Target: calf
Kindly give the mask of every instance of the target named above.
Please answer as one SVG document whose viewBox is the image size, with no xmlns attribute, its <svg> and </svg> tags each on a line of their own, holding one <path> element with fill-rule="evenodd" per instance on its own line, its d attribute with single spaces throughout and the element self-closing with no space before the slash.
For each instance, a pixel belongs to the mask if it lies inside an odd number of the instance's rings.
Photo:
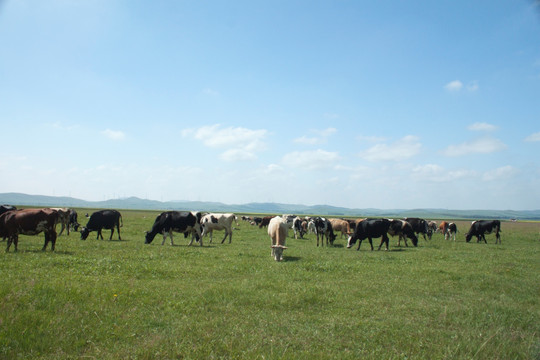
<svg viewBox="0 0 540 360">
<path fill-rule="evenodd" d="M 171 245 L 174 245 L 172 233 L 176 232 L 183 233 L 186 237 L 190 232 L 192 236 L 189 246 L 192 246 L 194 235 L 197 241 L 200 241 L 200 246 L 204 246 L 201 235 L 201 227 L 200 223 L 201 219 L 201 212 L 190 212 L 168 211 L 162 213 L 156 217 L 152 229 L 148 232 L 146 232 L 145 240 L 145 244 L 150 244 L 158 233 L 162 233 L 163 237 L 162 245 L 164 244 L 168 234 L 169 236 Z"/>
<path fill-rule="evenodd" d="M 289 225 L 285 219 L 281 217 L 277 216 L 269 221 L 268 229 L 268 233 L 271 238 L 271 246 L 272 250 L 271 255 L 277 261 L 283 261 L 283 251 L 288 248 L 285 245 L 285 241 L 288 233 Z"/>
<path fill-rule="evenodd" d="M 500 229 L 500 220 L 480 220 L 472 222 L 471 227 L 469 231 L 466 235 L 466 242 L 470 242 L 472 236 L 477 236 L 477 242 L 480 242 L 481 238 L 486 244 L 485 234 L 490 234 L 494 232 L 496 237 L 496 244 L 501 243 L 500 234 L 499 235 Z"/>
<path fill-rule="evenodd" d="M 336 236 L 333 231 L 332 225 L 328 219 L 320 217 L 317 217 L 314 221 L 316 230 L 317 242 L 317 246 L 319 246 L 319 235 L 321 238 L 321 246 L 324 246 L 324 238 L 326 238 L 326 244 L 328 247 L 328 244 L 333 245 Z"/>
<path fill-rule="evenodd" d="M 48 243 L 51 242 L 51 251 L 55 251 L 55 245 L 57 236 L 56 231 L 56 224 L 58 217 L 58 213 L 50 209 L 26 209 L 22 210 L 15 210 L 6 212 L 0 215 L 0 236 L 8 237 L 6 252 L 8 252 L 12 242 L 16 251 L 18 251 L 18 235 L 36 235 L 42 232 L 45 234 L 45 242 L 42 251 L 45 251 Z"/>
<path fill-rule="evenodd" d="M 398 246 L 400 246 L 401 239 L 403 238 L 406 246 L 408 247 L 407 238 L 410 238 L 414 246 L 417 247 L 418 239 L 410 223 L 403 220 L 395 219 L 397 220 L 389 220 L 391 221 L 390 225 L 388 229 L 388 233 L 392 236 L 398 235 Z"/>
<path fill-rule="evenodd" d="M 351 248 L 355 244 L 358 239 L 359 243 L 357 249 L 358 251 L 363 240 L 368 239 L 371 246 L 371 250 L 373 251 L 373 247 L 372 238 L 376 238 L 381 237 L 381 243 L 378 249 L 379 251 L 384 242 L 386 245 L 386 250 L 388 250 L 389 244 L 389 239 L 387 233 L 391 223 L 389 219 L 366 219 L 358 222 L 355 231 L 352 236 L 349 236 L 347 248 Z"/>
<path fill-rule="evenodd" d="M 118 239 L 121 240 L 120 227 L 123 226 L 122 215 L 116 210 L 100 210 L 95 212 L 90 216 L 86 226 L 81 229 L 81 240 L 86 240 L 86 239 L 91 231 L 97 231 L 97 239 L 101 238 L 103 241 L 102 229 L 110 229 L 111 232 L 109 240 L 111 240 L 114 232 L 114 228 L 117 228 L 118 235 Z"/>
<path fill-rule="evenodd" d="M 228 235 L 230 244 L 232 240 L 232 224 L 235 219 L 235 215 L 230 213 L 228 214 L 211 214 L 213 213 L 203 216 L 200 222 L 202 230 L 201 237 L 204 237 L 208 232 L 210 235 L 210 243 L 212 243 L 212 235 L 214 230 L 225 230 L 225 235 L 221 242 L 223 244 Z"/>
<path fill-rule="evenodd" d="M 428 221 L 428 231 L 427 236 L 428 234 L 428 239 L 431 240 L 433 233 L 435 233 L 436 232 L 438 227 L 436 222 L 434 221 Z"/>
</svg>

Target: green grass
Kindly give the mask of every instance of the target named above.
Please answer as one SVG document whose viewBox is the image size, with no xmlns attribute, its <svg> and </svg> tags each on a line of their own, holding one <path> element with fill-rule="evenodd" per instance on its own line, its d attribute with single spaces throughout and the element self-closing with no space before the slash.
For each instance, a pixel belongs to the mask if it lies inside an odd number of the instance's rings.
<svg viewBox="0 0 540 360">
<path fill-rule="evenodd" d="M 316 248 L 313 234 L 302 240 L 288 239 L 284 262 L 278 263 L 271 258 L 270 240 L 265 231 L 241 221 L 230 244 L 219 244 L 224 232 L 215 232 L 213 244 L 187 246 L 188 242 L 181 234 L 175 234 L 175 246 L 162 245 L 158 235 L 151 245 L 144 245 L 144 231 L 150 229 L 157 212 L 123 211 L 122 241 L 96 240 L 93 232 L 86 241 L 80 241 L 77 233 L 58 238 L 55 253 L 41 251 L 43 236 L 20 236 L 18 253 L 1 253 L 0 270 L 0 359 L 59 359 L 90 358 L 101 359 L 212 358 L 407 359 L 538 359 L 540 355 L 540 223 L 502 223 L 502 245 L 495 245 L 493 235 L 488 235 L 488 244 L 464 243 L 468 222 L 458 222 L 458 242 L 446 242 L 438 233 L 430 242 L 420 239 L 418 248 L 397 248 L 397 238 L 391 239 L 390 251 L 370 251 L 366 242 L 359 251 L 345 248 L 345 239 L 338 239 L 334 247 Z"/>
</svg>

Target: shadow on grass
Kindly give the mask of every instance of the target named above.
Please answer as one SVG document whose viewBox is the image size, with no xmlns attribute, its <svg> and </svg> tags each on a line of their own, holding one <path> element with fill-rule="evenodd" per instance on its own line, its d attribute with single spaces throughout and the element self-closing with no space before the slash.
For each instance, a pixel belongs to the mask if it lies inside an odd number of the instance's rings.
<svg viewBox="0 0 540 360">
<path fill-rule="evenodd" d="M 283 261 L 286 262 L 296 262 L 302 259 L 300 258 L 302 257 L 288 256 L 284 256 Z"/>
</svg>

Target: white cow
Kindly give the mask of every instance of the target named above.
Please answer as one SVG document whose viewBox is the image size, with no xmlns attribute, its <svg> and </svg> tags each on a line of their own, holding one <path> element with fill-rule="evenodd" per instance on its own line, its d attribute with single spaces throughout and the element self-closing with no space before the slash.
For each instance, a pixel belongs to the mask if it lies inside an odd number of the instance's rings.
<svg viewBox="0 0 540 360">
<path fill-rule="evenodd" d="M 268 227 L 268 233 L 271 238 L 272 248 L 271 256 L 277 261 L 283 260 L 283 250 L 288 248 L 285 245 L 285 241 L 290 227 L 286 220 L 281 217 L 277 216 L 270 220 Z"/>
<path fill-rule="evenodd" d="M 204 237 L 208 232 L 210 235 L 210 243 L 212 243 L 212 235 L 214 230 L 225 230 L 225 235 L 221 243 L 225 243 L 224 242 L 228 235 L 230 244 L 232 240 L 232 225 L 236 218 L 234 214 L 230 213 L 224 214 L 215 213 L 211 213 L 202 217 L 200 224 L 202 228 L 202 233 L 201 237 Z"/>
</svg>

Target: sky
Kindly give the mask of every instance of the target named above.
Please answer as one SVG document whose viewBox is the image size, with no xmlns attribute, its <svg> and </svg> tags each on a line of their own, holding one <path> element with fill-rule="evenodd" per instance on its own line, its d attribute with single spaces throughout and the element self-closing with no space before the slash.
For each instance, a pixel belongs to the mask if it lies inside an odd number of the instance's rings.
<svg viewBox="0 0 540 360">
<path fill-rule="evenodd" d="M 321 204 L 354 208 L 405 209 L 419 208 L 540 210 L 540 0 L 436 1 L 291 0 L 253 1 L 218 0 L 198 1 L 84 0 L 0 0 L 0 121 L 2 152 L 0 159 L 0 191 L 71 197 L 94 201 L 135 196 L 159 201 L 188 200 L 238 204 L 264 202 L 312 205 Z"/>
</svg>

